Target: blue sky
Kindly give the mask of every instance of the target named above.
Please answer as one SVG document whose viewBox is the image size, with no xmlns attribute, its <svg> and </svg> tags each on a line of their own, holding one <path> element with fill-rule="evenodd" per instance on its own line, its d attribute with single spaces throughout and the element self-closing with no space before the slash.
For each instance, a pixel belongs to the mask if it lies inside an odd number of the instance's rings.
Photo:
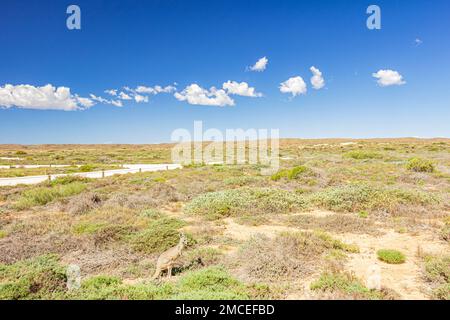
<svg viewBox="0 0 450 320">
<path fill-rule="evenodd" d="M 138 103 L 134 100 L 122 100 L 122 107 L 100 102 L 83 110 L 67 111 L 37 108 L 33 100 L 17 105 L 4 103 L 0 110 L 0 143 L 147 143 L 168 142 L 172 131 L 178 128 L 193 129 L 193 120 L 202 120 L 206 128 L 280 129 L 281 137 L 314 138 L 343 137 L 353 138 L 418 136 L 423 137 L 450 137 L 450 4 L 449 0 L 419 1 L 287 1 L 239 0 L 191 1 L 186 0 L 134 1 L 42 1 L 4 0 L 0 5 L 0 105 L 2 101 L 1 93 L 27 85 L 29 90 L 47 85 L 70 88 L 70 101 L 76 101 L 76 96 L 92 99 L 90 93 L 109 101 L 120 99 L 103 92 L 108 89 L 116 89 L 134 97 L 138 86 L 176 86 L 176 92 L 143 95 L 150 101 Z M 211 94 L 210 88 L 214 86 L 234 102 L 234 106 L 195 105 L 186 100 L 190 93 L 184 89 L 194 83 Z M 369 30 L 366 26 L 366 7 L 375 3 L 381 8 L 382 30 Z M 244 82 L 263 97 L 240 96 L 222 88 L 226 81 Z M 66 26 L 66 9 L 71 3 L 81 7 L 81 30 L 68 30 Z M 280 83 L 301 76 L 307 88 L 306 94 L 281 93 Z M 380 70 L 390 70 L 401 75 L 403 82 L 382 87 L 372 75 Z M 317 91 L 310 82 L 312 65 L 321 70 L 325 85 Z M 263 72 L 254 72 L 247 68 L 266 56 L 269 62 Z"/>
</svg>

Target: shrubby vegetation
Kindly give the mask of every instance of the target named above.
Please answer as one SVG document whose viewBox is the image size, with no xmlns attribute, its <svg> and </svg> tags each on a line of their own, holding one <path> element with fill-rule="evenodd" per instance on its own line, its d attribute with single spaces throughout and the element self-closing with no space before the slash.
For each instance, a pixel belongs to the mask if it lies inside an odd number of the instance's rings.
<svg viewBox="0 0 450 320">
<path fill-rule="evenodd" d="M 407 165 L 406 164 L 407 169 L 416 172 L 426 172 L 430 173 L 435 171 L 435 168 L 433 162 L 429 160 L 415 157 L 417 158 L 412 158 L 408 160 Z"/>
<path fill-rule="evenodd" d="M 370 290 L 357 278 L 353 274 L 346 272 L 323 272 L 319 278 L 311 283 L 310 288 L 314 291 L 319 291 L 327 293 L 337 294 L 341 298 L 350 297 L 348 298 L 356 299 L 379 300 L 387 298 L 384 292 L 375 290 Z"/>
<path fill-rule="evenodd" d="M 400 264 L 405 263 L 406 259 L 405 255 L 401 252 L 397 250 L 389 249 L 382 249 L 377 251 L 377 253 L 378 259 L 389 264 Z"/>
<path fill-rule="evenodd" d="M 72 182 L 65 184 L 61 184 L 57 183 L 50 187 L 36 187 L 32 189 L 27 190 L 23 192 L 15 204 L 15 208 L 19 210 L 30 208 L 37 205 L 45 205 L 55 200 L 74 195 L 78 194 L 85 190 L 87 186 L 85 183 L 80 182 Z"/>
<path fill-rule="evenodd" d="M 258 215 L 272 213 L 286 213 L 294 209 L 299 209 L 304 207 L 305 203 L 304 199 L 295 194 L 284 190 L 265 188 L 240 188 L 203 194 L 195 198 L 185 206 L 185 212 L 189 214 L 201 215 L 212 220 L 232 216 L 237 216 L 251 212 Z"/>
<path fill-rule="evenodd" d="M 445 300 L 450 300 L 450 256 L 445 256 L 441 257 L 435 256 L 426 256 L 425 259 L 425 274 L 428 281 L 431 282 L 434 288 L 433 293 L 434 297 L 438 299 Z"/>
<path fill-rule="evenodd" d="M 399 206 L 403 205 L 426 206 L 438 203 L 439 199 L 431 194 L 415 190 L 394 188 L 378 187 L 367 184 L 350 184 L 345 186 L 333 187 L 325 189 L 316 193 L 311 196 L 310 200 L 316 205 L 323 208 L 340 212 L 346 212 L 371 211 L 380 210 L 394 213 Z"/>
<path fill-rule="evenodd" d="M 353 150 L 355 151 L 351 151 L 344 154 L 344 157 L 359 160 L 374 159 L 378 159 L 382 158 L 382 155 L 378 153 L 370 151 L 360 150 Z"/>
<path fill-rule="evenodd" d="M 133 248 L 138 251 L 146 253 L 160 253 L 177 244 L 179 240 L 179 229 L 186 224 L 182 221 L 177 219 L 164 217 L 151 222 L 146 229 L 137 233 L 130 235 L 128 240 Z"/>
</svg>

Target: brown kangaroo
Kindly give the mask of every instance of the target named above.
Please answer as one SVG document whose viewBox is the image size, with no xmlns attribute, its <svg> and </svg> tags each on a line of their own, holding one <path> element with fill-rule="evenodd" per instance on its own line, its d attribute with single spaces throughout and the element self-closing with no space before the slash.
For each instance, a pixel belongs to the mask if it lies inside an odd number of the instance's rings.
<svg viewBox="0 0 450 320">
<path fill-rule="evenodd" d="M 163 271 L 167 269 L 169 279 L 172 275 L 172 269 L 174 265 L 176 260 L 182 255 L 182 252 L 187 244 L 187 239 L 184 234 L 180 234 L 180 239 L 179 243 L 175 246 L 167 250 L 160 255 L 157 261 L 156 268 L 155 272 L 152 278 L 152 280 L 158 279 Z"/>
</svg>

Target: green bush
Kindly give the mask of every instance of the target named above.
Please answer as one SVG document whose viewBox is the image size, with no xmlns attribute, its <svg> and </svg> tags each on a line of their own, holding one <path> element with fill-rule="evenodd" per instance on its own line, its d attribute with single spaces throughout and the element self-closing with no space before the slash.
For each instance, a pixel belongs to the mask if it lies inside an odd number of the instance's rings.
<svg viewBox="0 0 450 320">
<path fill-rule="evenodd" d="M 378 259 L 389 264 L 401 264 L 405 262 L 406 258 L 404 254 L 397 250 L 385 249 L 381 249 L 383 250 L 378 250 L 377 253 Z"/>
<path fill-rule="evenodd" d="M 95 166 L 88 164 L 86 164 L 79 167 L 79 169 L 80 172 L 90 172 L 94 171 L 95 167 Z"/>
<path fill-rule="evenodd" d="M 297 166 L 291 169 L 284 169 L 279 171 L 273 175 L 271 177 L 272 180 L 277 181 L 283 178 L 288 178 L 286 179 L 292 180 L 296 179 L 301 175 L 305 173 L 311 172 L 311 170 L 305 166 Z"/>
<path fill-rule="evenodd" d="M 223 269 L 219 267 L 211 267 L 204 269 L 187 274 L 180 279 L 178 286 L 178 293 L 172 298 L 179 300 L 224 300 L 248 299 L 250 298 L 246 287 L 237 280 L 232 277 Z"/>
<path fill-rule="evenodd" d="M 326 209 L 341 212 L 350 212 L 367 211 L 382 210 L 392 213 L 396 211 L 400 205 L 404 205 L 425 206 L 438 203 L 439 199 L 428 193 L 420 191 L 404 189 L 400 189 L 372 186 L 368 184 L 350 184 L 352 185 L 341 186 L 328 188 L 313 194 L 308 198 L 313 204 Z"/>
<path fill-rule="evenodd" d="M 383 299 L 384 297 L 383 293 L 375 290 L 370 290 L 362 284 L 362 282 L 353 275 L 349 273 L 339 272 L 325 272 L 316 280 L 312 282 L 310 286 L 311 290 L 326 292 L 337 292 L 351 297 L 357 299 L 367 299 L 374 300 Z"/>
<path fill-rule="evenodd" d="M 78 194 L 85 190 L 87 186 L 81 182 L 74 182 L 69 184 L 57 185 L 50 187 L 39 187 L 27 190 L 22 193 L 18 200 L 15 204 L 15 208 L 19 210 L 30 208 L 37 205 L 44 205 L 58 199 Z"/>
<path fill-rule="evenodd" d="M 86 279 L 83 282 L 80 289 L 74 291 L 67 294 L 66 298 L 70 299 L 85 300 L 143 300 L 166 299 L 172 294 L 173 289 L 173 285 L 169 284 L 165 284 L 158 286 L 150 284 L 126 285 L 122 283 L 122 280 L 116 277 L 106 276 L 101 275 Z"/>
<path fill-rule="evenodd" d="M 179 229 L 185 225 L 184 222 L 178 219 L 170 218 L 163 218 L 152 221 L 146 229 L 130 236 L 129 240 L 134 250 L 141 252 L 150 254 L 153 253 L 161 253 L 164 251 L 177 244 L 179 240 Z"/>
<path fill-rule="evenodd" d="M 413 158 L 408 160 L 406 167 L 408 170 L 416 172 L 426 172 L 431 173 L 435 171 L 435 169 L 434 165 L 430 160 L 419 158 Z"/>
<path fill-rule="evenodd" d="M 224 269 L 217 267 L 212 267 L 188 273 L 180 278 L 177 283 L 165 283 L 158 285 L 151 283 L 132 285 L 123 284 L 119 278 L 107 276 L 98 276 L 87 279 L 83 282 L 80 289 L 70 293 L 66 297 L 72 299 L 103 300 L 115 300 L 119 299 L 136 300 L 172 299 L 191 300 L 207 300 L 242 299 L 249 299 L 251 293 L 255 291 L 230 276 Z"/>
<path fill-rule="evenodd" d="M 378 159 L 382 158 L 382 155 L 378 153 L 370 151 L 356 150 L 352 151 L 351 151 L 344 154 L 344 157 L 359 160 L 374 159 Z"/>
<path fill-rule="evenodd" d="M 202 215 L 211 220 L 217 219 L 230 216 L 237 216 L 250 213 L 255 214 L 278 213 L 285 213 L 295 209 L 305 208 L 305 201 L 299 196 L 288 191 L 278 189 L 262 188 L 241 188 L 239 189 L 228 190 L 208 193 L 198 196 L 185 206 L 185 212 L 189 214 Z"/>
<path fill-rule="evenodd" d="M 52 186 L 63 185 L 67 185 L 76 182 L 86 182 L 89 180 L 86 178 L 72 175 L 68 175 L 66 176 L 58 177 L 50 182 L 50 185 Z"/>
<path fill-rule="evenodd" d="M 32 259 L 23 261 L 10 265 L 4 265 L 0 264 L 0 300 L 33 299 L 44 299 L 57 298 L 65 291 L 66 281 L 65 269 L 59 265 L 57 257 L 53 255 L 45 255 Z"/>
</svg>

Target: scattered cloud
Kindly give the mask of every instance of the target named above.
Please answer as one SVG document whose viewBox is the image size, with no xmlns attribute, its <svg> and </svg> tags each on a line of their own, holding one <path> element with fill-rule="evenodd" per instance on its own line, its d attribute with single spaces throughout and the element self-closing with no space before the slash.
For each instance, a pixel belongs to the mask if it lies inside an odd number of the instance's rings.
<svg viewBox="0 0 450 320">
<path fill-rule="evenodd" d="M 110 89 L 112 90 L 105 90 L 104 92 L 112 96 L 117 96 L 117 91 L 119 90 L 114 89 Z"/>
<path fill-rule="evenodd" d="M 108 104 L 113 105 L 117 107 L 122 107 L 123 105 L 122 101 L 118 100 L 109 100 L 99 96 L 93 95 L 95 94 L 90 94 L 90 98 L 94 101 L 96 101 L 103 104 Z"/>
<path fill-rule="evenodd" d="M 174 95 L 177 100 L 182 101 L 186 101 L 190 104 L 194 105 L 217 106 L 232 106 L 235 104 L 233 99 L 229 97 L 225 90 L 221 89 L 217 89 L 214 87 L 210 88 L 210 90 L 205 89 L 194 83 L 188 86 L 181 92 L 176 92 Z"/>
<path fill-rule="evenodd" d="M 418 46 L 422 45 L 423 41 L 421 39 L 417 38 L 414 40 L 415 45 Z"/>
<path fill-rule="evenodd" d="M 325 82 L 321 71 L 313 66 L 310 69 L 310 70 L 313 74 L 313 76 L 311 78 L 311 83 L 313 87 L 313 88 L 318 90 L 324 87 L 325 86 Z"/>
<path fill-rule="evenodd" d="M 223 89 L 226 90 L 228 94 L 243 96 L 248 97 L 262 97 L 262 94 L 256 92 L 255 88 L 251 87 L 245 82 L 237 83 L 239 82 L 233 81 L 227 81 L 227 82 L 223 84 Z"/>
<path fill-rule="evenodd" d="M 122 101 L 118 100 L 111 100 L 110 103 L 111 104 L 117 107 L 123 107 L 123 105 Z"/>
<path fill-rule="evenodd" d="M 134 100 L 138 103 L 145 103 L 143 102 L 147 103 L 149 100 L 148 96 L 138 95 L 140 94 L 135 94 L 134 96 Z"/>
<path fill-rule="evenodd" d="M 377 72 L 372 74 L 373 77 L 378 79 L 377 82 L 379 86 L 383 87 L 395 85 L 403 85 L 406 83 L 403 79 L 403 76 L 399 74 L 399 72 L 392 70 L 380 70 Z"/>
<path fill-rule="evenodd" d="M 248 68 L 252 71 L 258 72 L 262 72 L 266 69 L 268 62 L 268 61 L 267 57 L 263 57 L 261 58 L 252 66 Z"/>
<path fill-rule="evenodd" d="M 0 88 L 0 107 L 7 108 L 16 107 L 26 109 L 49 110 L 59 110 L 70 111 L 87 109 L 93 106 L 95 102 L 88 98 L 79 97 L 78 95 L 71 95 L 70 88 L 64 87 L 55 87 L 50 84 L 41 87 L 37 87 L 30 85 L 15 85 L 7 84 Z"/>
<path fill-rule="evenodd" d="M 132 100 L 133 98 L 129 95 L 123 92 L 120 92 L 119 94 L 119 98 L 122 100 Z"/>
<path fill-rule="evenodd" d="M 157 85 L 153 87 L 142 86 L 138 86 L 136 89 L 132 90 L 132 89 L 130 90 L 139 93 L 155 94 L 154 95 L 161 93 L 171 93 L 175 91 L 176 91 L 176 87 L 171 85 L 165 87 L 159 86 L 161 85 Z"/>
<path fill-rule="evenodd" d="M 301 94 L 306 94 L 307 90 L 307 86 L 305 82 L 302 77 L 298 76 L 289 79 L 284 82 L 281 83 L 279 88 L 282 93 L 291 93 L 293 97 L 294 97 Z"/>
</svg>

